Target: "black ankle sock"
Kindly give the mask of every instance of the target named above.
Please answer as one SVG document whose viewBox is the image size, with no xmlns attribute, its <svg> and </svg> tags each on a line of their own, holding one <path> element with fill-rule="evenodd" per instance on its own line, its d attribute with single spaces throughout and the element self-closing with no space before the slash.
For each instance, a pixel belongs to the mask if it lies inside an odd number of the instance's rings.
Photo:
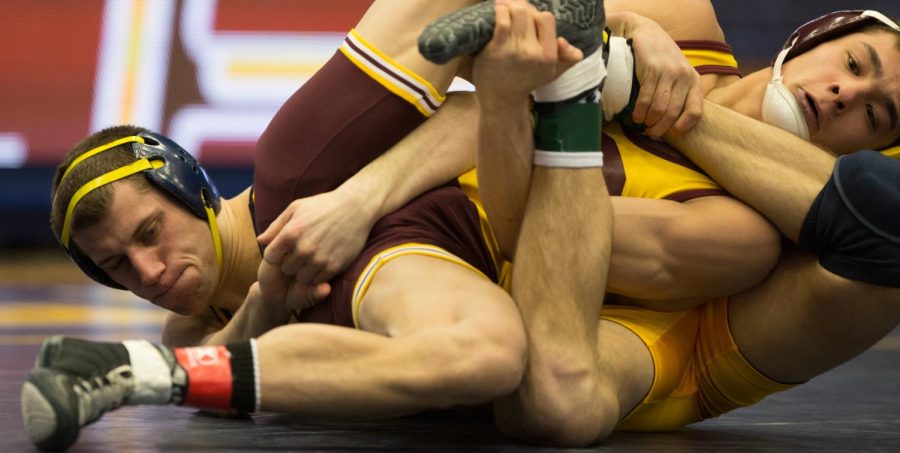
<svg viewBox="0 0 900 453">
<path fill-rule="evenodd" d="M 229 345 L 228 344 L 227 348 L 231 355 L 232 383 L 233 381 L 231 403 L 232 407 L 242 413 L 250 413 L 255 411 L 257 398 L 256 391 L 256 384 L 253 351 L 250 341 L 248 341 Z"/>
</svg>

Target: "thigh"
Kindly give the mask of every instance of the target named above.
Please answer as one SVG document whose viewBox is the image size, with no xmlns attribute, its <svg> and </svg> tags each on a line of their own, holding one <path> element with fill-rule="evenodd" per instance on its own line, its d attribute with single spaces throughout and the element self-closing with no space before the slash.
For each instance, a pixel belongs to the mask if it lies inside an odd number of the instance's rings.
<svg viewBox="0 0 900 453">
<path fill-rule="evenodd" d="M 832 274 L 819 265 L 815 256 L 805 253 L 787 253 L 767 279 L 755 287 L 731 298 L 729 305 L 729 321 L 735 343 L 748 362 L 763 375 L 778 382 L 791 383 L 803 382 L 842 363 L 867 349 L 889 332 L 900 322 L 900 290 L 853 281 Z"/>
<path fill-rule="evenodd" d="M 618 423 L 616 429 L 623 430 L 656 431 L 676 428 L 696 419 L 692 406 L 680 403 L 693 401 L 686 397 L 697 393 L 684 384 L 694 357 L 694 348 L 698 334 L 699 310 L 695 309 L 682 312 L 657 312 L 641 308 L 610 305 L 603 308 L 599 330 L 599 363 L 603 371 L 602 376 L 610 381 L 605 384 L 616 391 L 616 402 L 607 410 L 618 410 Z"/>
</svg>

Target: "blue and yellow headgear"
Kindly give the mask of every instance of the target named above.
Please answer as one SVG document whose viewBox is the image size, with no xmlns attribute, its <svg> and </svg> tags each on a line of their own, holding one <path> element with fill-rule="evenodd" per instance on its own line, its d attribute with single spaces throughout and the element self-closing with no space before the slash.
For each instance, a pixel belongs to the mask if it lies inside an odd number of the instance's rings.
<svg viewBox="0 0 900 453">
<path fill-rule="evenodd" d="M 104 285 L 120 289 L 125 289 L 78 249 L 71 240 L 71 227 L 75 208 L 82 199 L 93 190 L 140 172 L 154 185 L 164 190 L 182 203 L 196 216 L 207 221 L 212 235 L 218 265 L 221 270 L 223 258 L 221 238 L 215 216 L 221 207 L 221 198 L 215 185 L 193 156 L 170 139 L 160 134 L 142 132 L 136 135 L 118 139 L 92 149 L 80 155 L 66 168 L 59 181 L 60 186 L 73 168 L 92 157 L 121 145 L 130 144 L 136 161 L 108 172 L 87 182 L 76 191 L 68 203 L 61 232 L 56 238 L 73 260 L 89 277 Z"/>
</svg>

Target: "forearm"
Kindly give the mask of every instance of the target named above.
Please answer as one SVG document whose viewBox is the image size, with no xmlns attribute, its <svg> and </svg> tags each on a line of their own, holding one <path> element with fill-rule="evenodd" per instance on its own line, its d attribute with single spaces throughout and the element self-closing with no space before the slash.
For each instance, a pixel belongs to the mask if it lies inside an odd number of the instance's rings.
<svg viewBox="0 0 900 453">
<path fill-rule="evenodd" d="M 403 371 L 417 367 L 418 361 L 400 362 L 390 356 L 389 351 L 396 352 L 391 339 L 367 332 L 326 325 L 299 324 L 272 331 L 258 340 L 263 409 L 268 411 L 287 412 L 297 415 L 320 417 L 381 417 L 405 415 L 422 408 L 412 397 L 401 390 L 404 385 L 390 385 Z M 428 357 L 418 357 L 426 362 Z"/>
<path fill-rule="evenodd" d="M 613 31 L 613 35 L 626 36 L 615 32 L 617 28 L 622 26 L 622 18 L 619 13 L 631 13 L 648 18 L 658 23 L 675 40 L 701 40 L 724 41 L 724 34 L 717 22 L 712 4 L 707 0 L 645 0 L 637 2 L 633 0 L 605 0 L 605 5 L 607 13 L 607 24 Z"/>
<path fill-rule="evenodd" d="M 221 345 L 255 338 L 274 328 L 288 323 L 290 319 L 290 312 L 284 308 L 278 308 L 272 304 L 266 304 L 258 294 L 258 285 L 254 285 L 248 292 L 244 302 L 231 319 L 223 325 L 210 311 L 197 316 L 183 316 L 172 313 L 167 319 L 163 330 L 162 343 L 170 347 L 183 347 L 203 345 Z"/>
<path fill-rule="evenodd" d="M 477 107 L 473 94 L 452 94 L 435 115 L 332 191 L 293 200 L 259 237 L 258 241 L 266 247 L 265 261 L 278 267 L 297 283 L 309 285 L 324 284 L 347 266 L 361 251 L 373 225 L 386 215 L 395 211 L 426 191 L 454 180 L 474 166 L 477 128 Z M 320 287 L 318 297 L 324 297 L 327 288 Z M 359 141 L 359 146 L 366 146 L 365 141 Z"/>
<path fill-rule="evenodd" d="M 447 334 L 451 329 L 422 329 L 418 332 L 389 337 L 366 331 L 330 325 L 294 324 L 273 330 L 258 339 L 263 410 L 313 417 L 360 418 L 382 418 L 406 415 L 428 409 L 446 408 L 452 405 L 484 403 L 496 396 L 491 394 L 492 381 L 473 385 L 469 377 L 460 377 L 461 363 L 471 363 L 462 357 L 465 353 L 453 336 Z M 471 348 L 475 343 L 459 344 Z"/>
<path fill-rule="evenodd" d="M 222 329 L 205 336 L 199 344 L 206 345 L 221 345 L 248 340 L 252 338 L 256 338 L 276 327 L 287 324 L 290 320 L 290 314 L 286 312 L 275 314 L 273 310 L 262 307 L 263 301 L 246 301 Z"/>
<path fill-rule="evenodd" d="M 627 11 L 617 11 L 615 12 L 608 12 L 606 16 L 606 25 L 612 36 L 619 36 L 627 38 L 633 37 L 633 32 L 639 20 L 643 19 L 643 16 Z"/>
<path fill-rule="evenodd" d="M 755 208 L 768 218 L 791 240 L 796 241 L 804 219 L 813 201 L 832 173 L 835 157 L 813 145 L 791 134 L 706 101 L 703 117 L 696 127 L 681 136 L 667 135 L 666 140 L 699 166 L 731 194 Z"/>
<path fill-rule="evenodd" d="M 363 194 L 365 206 L 372 214 L 376 220 L 398 209 L 423 192 L 454 179 L 474 167 L 477 124 L 477 105 L 472 93 L 456 93 L 448 96 L 447 100 L 435 115 L 381 156 L 344 183 L 336 190 L 351 194 Z"/>
</svg>

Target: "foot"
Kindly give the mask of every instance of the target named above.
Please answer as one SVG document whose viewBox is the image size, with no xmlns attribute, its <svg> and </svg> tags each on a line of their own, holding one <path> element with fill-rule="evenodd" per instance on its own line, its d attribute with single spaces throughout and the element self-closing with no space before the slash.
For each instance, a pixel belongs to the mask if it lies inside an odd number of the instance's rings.
<svg viewBox="0 0 900 453">
<path fill-rule="evenodd" d="M 22 387 L 21 396 L 21 408 L 23 421 L 32 442 L 40 449 L 59 450 L 64 449 L 74 443 L 81 428 L 93 422 L 106 412 L 120 407 L 134 391 L 134 381 L 131 364 L 125 347 L 119 343 L 98 343 L 56 336 L 45 341 L 36 361 L 36 368 L 30 372 Z"/>
<path fill-rule="evenodd" d="M 448 14 L 428 25 L 419 37 L 419 51 L 427 59 L 435 63 L 443 64 L 455 57 L 477 53 L 492 37 L 495 23 L 494 4 L 492 0 L 479 3 Z M 529 0 L 539 11 L 551 11 L 557 18 L 557 33 L 582 51 L 586 58 L 602 46 L 602 34 L 605 18 L 602 0 Z"/>
<path fill-rule="evenodd" d="M 130 366 L 123 365 L 103 375 L 99 374 L 92 378 L 85 379 L 66 372 L 47 368 L 39 368 L 31 371 L 22 387 L 21 396 L 21 410 L 24 424 L 31 440 L 38 448 L 48 450 L 61 450 L 67 448 L 77 439 L 80 429 L 98 419 L 103 413 L 120 407 L 133 390 L 133 384 Z"/>
</svg>

